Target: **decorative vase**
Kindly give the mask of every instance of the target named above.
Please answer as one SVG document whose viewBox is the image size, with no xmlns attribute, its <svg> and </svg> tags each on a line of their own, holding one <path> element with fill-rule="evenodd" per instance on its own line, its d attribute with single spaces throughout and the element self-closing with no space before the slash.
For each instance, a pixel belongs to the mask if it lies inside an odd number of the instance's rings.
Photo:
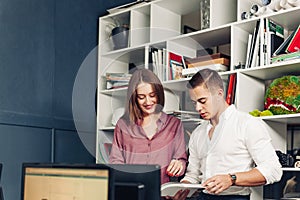
<svg viewBox="0 0 300 200">
<path fill-rule="evenodd" d="M 112 29 L 112 38 L 115 50 L 118 49 L 124 48 L 128 47 L 128 41 L 129 31 L 129 27 L 127 26 L 119 26 L 121 27 L 116 27 Z"/>
</svg>

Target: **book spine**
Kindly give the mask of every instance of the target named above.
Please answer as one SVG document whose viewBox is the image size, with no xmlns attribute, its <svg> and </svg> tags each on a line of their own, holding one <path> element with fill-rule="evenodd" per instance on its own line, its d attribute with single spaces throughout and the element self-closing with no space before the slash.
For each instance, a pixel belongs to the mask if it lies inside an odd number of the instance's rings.
<svg viewBox="0 0 300 200">
<path fill-rule="evenodd" d="M 230 106 L 233 103 L 234 93 L 236 74 L 230 74 L 229 79 L 228 87 L 227 92 L 226 101 Z"/>
<path fill-rule="evenodd" d="M 295 59 L 300 58 L 300 52 L 293 52 L 295 53 L 284 54 L 276 56 L 272 58 L 271 59 L 271 63 L 281 62 L 284 61 L 291 60 Z"/>
<path fill-rule="evenodd" d="M 246 57 L 246 62 L 245 62 L 247 66 L 247 63 L 249 63 L 249 59 L 251 44 L 253 35 L 250 33 L 248 36 L 247 52 Z"/>
<path fill-rule="evenodd" d="M 149 46 L 145 46 L 145 68 L 148 69 L 149 69 Z"/>
<path fill-rule="evenodd" d="M 258 38 L 257 40 L 259 31 L 260 24 L 260 20 L 257 20 L 256 25 L 254 29 L 252 38 L 250 50 L 249 55 L 249 59 L 247 64 L 246 62 L 246 68 L 250 68 L 252 66 L 254 51 L 255 51 L 255 47 L 257 43 L 256 40 L 257 42 Z"/>
<path fill-rule="evenodd" d="M 260 66 L 264 66 L 266 63 L 265 55 L 266 53 L 266 19 L 267 18 L 263 19 L 263 23 L 261 23 L 260 34 L 260 56 L 259 54 L 260 62 Z"/>
<path fill-rule="evenodd" d="M 163 57 L 162 55 L 163 69 L 163 81 L 166 81 L 168 76 L 167 75 L 167 52 L 166 48 L 163 48 L 162 52 L 164 53 L 162 53 Z"/>
</svg>

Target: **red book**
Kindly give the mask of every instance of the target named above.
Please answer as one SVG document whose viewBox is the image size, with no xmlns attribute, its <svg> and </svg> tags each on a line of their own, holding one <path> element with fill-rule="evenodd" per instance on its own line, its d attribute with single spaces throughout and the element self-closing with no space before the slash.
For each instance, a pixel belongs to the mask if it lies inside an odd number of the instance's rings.
<svg viewBox="0 0 300 200">
<path fill-rule="evenodd" d="M 286 51 L 289 53 L 295 52 L 300 50 L 300 25 L 299 25 L 296 30 L 293 37 L 292 38 L 288 46 Z"/>
<path fill-rule="evenodd" d="M 178 55 L 174 53 L 170 52 L 169 53 L 169 59 L 172 60 L 179 62 L 182 62 L 182 58 L 181 55 Z"/>
<path fill-rule="evenodd" d="M 236 78 L 236 74 L 230 74 L 229 79 L 228 88 L 227 90 L 226 101 L 230 106 L 233 102 L 234 104 L 235 90 Z"/>
</svg>

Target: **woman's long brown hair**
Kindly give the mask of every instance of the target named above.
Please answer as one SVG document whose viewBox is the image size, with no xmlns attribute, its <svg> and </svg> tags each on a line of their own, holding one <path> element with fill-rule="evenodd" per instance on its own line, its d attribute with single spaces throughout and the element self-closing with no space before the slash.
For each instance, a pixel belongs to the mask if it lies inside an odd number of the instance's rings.
<svg viewBox="0 0 300 200">
<path fill-rule="evenodd" d="M 161 111 L 162 111 L 165 102 L 164 91 L 161 81 L 158 78 L 153 72 L 147 69 L 137 69 L 132 75 L 131 79 L 130 79 L 128 88 L 127 92 L 127 96 L 125 110 L 123 117 L 127 122 L 131 123 L 135 123 L 139 120 L 143 120 L 143 115 L 142 111 L 138 105 L 137 100 L 137 88 L 139 84 L 144 83 L 149 83 L 152 87 L 157 97 L 157 102 L 158 106 L 156 106 L 155 114 Z"/>
</svg>

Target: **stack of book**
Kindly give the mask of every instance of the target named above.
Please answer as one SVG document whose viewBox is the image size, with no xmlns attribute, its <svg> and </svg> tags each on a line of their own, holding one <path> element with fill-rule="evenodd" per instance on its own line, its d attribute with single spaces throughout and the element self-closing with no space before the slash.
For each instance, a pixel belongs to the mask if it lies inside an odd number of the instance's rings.
<svg viewBox="0 0 300 200">
<path fill-rule="evenodd" d="M 216 53 L 214 54 L 201 56 L 196 58 L 188 59 L 185 60 L 187 68 L 182 71 L 182 74 L 185 75 L 190 75 L 194 74 L 201 69 L 205 68 L 209 68 L 213 70 L 220 71 L 227 71 L 230 65 L 230 56 L 220 53 Z"/>
<path fill-rule="evenodd" d="M 166 79 L 166 57 L 167 52 L 165 48 L 159 49 L 160 48 L 150 47 L 146 47 L 146 50 L 145 55 L 147 56 L 145 60 L 146 60 L 146 68 L 147 68 L 154 72 L 153 73 L 157 75 L 157 76 L 161 81 L 165 81 Z"/>
<path fill-rule="evenodd" d="M 252 68 L 258 66 L 262 66 L 271 64 L 271 60 L 272 56 L 275 51 L 282 43 L 284 39 L 284 30 L 283 26 L 276 22 L 268 18 L 257 20 L 253 32 L 249 34 L 248 39 L 247 53 L 246 60 L 245 68 Z"/>
<path fill-rule="evenodd" d="M 276 49 L 281 45 L 284 40 L 284 30 L 283 26 L 272 20 L 267 18 L 264 19 L 263 36 L 263 49 L 262 53 L 263 53 L 261 61 L 261 65 L 267 65 L 271 64 L 271 60 Z"/>
<path fill-rule="evenodd" d="M 106 73 L 106 89 L 113 89 L 127 87 L 130 79 L 131 78 L 131 74 L 123 73 Z"/>
</svg>

